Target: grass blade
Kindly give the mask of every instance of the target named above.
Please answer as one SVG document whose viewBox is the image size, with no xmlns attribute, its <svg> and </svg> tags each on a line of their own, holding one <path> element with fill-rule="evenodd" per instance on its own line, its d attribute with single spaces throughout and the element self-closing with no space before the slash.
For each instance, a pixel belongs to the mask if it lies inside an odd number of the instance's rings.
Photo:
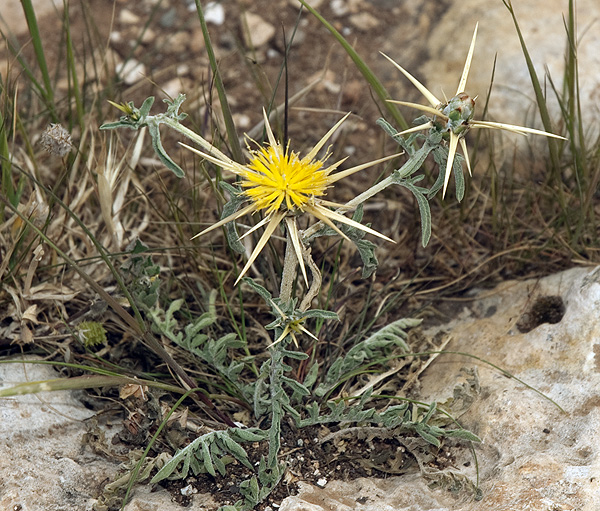
<svg viewBox="0 0 600 511">
<path fill-rule="evenodd" d="M 552 133 L 554 132 L 552 125 L 548 108 L 544 94 L 532 60 L 527 48 L 524 38 L 517 20 L 511 0 L 502 0 L 511 15 L 521 46 L 535 94 L 539 112 L 545 131 Z M 550 137 L 545 137 L 548 143 L 553 173 L 553 178 L 558 186 L 561 180 L 560 169 L 560 163 L 557 142 Z M 564 199 L 561 191 L 558 196 L 561 200 L 561 205 L 564 210 Z"/>
<path fill-rule="evenodd" d="M 34 8 L 32 4 L 31 0 L 21 0 L 22 7 L 24 12 L 36 58 L 38 67 L 42 75 L 42 79 L 44 86 L 39 90 L 42 94 L 44 102 L 55 122 L 59 122 L 55 112 L 54 97 L 54 93 L 43 48 L 43 45 L 38 26 Z"/>
<path fill-rule="evenodd" d="M 238 162 L 244 162 L 243 155 L 228 102 L 224 86 L 219 69 L 204 16 L 200 0 L 195 0 L 198 15 L 205 43 L 206 50 L 214 77 L 214 82 L 219 98 L 221 109 L 225 124 L 229 144 L 233 159 Z"/>
</svg>

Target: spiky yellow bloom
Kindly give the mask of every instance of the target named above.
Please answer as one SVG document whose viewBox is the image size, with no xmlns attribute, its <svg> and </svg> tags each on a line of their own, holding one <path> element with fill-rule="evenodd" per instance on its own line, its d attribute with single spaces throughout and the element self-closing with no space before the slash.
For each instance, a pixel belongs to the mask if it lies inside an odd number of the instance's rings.
<svg viewBox="0 0 600 511">
<path fill-rule="evenodd" d="M 422 105 L 408 102 L 390 100 L 390 102 L 412 107 L 433 115 L 433 119 L 429 122 L 404 131 L 399 134 L 405 134 L 434 127 L 449 134 L 449 153 L 444 177 L 443 196 L 445 196 L 458 144 L 460 142 L 470 176 L 472 174 L 466 143 L 464 137 L 471 128 L 484 128 L 505 130 L 523 135 L 534 134 L 561 139 L 565 139 L 563 137 L 543 131 L 530 128 L 495 122 L 475 120 L 473 118 L 476 98 L 472 98 L 464 92 L 473 56 L 478 27 L 478 23 L 475 28 L 468 54 L 459 84 L 455 96 L 446 102 L 442 102 L 414 77 L 407 71 L 385 54 L 381 54 L 388 60 L 410 80 L 429 102 L 431 106 Z"/>
<path fill-rule="evenodd" d="M 303 324 L 306 318 L 301 316 L 289 317 L 274 303 L 272 304 L 279 313 L 280 319 L 280 326 L 284 326 L 283 331 L 277 339 L 267 347 L 275 346 L 274 345 L 279 343 L 289 335 L 297 348 L 299 345 L 296 334 L 304 333 L 318 342 L 318 338 L 307 329 Z"/>
<path fill-rule="evenodd" d="M 343 237 L 347 238 L 333 222 L 338 222 L 364 231 L 389 241 L 393 240 L 331 209 L 344 207 L 342 205 L 327 201 L 325 197 L 328 189 L 337 181 L 364 169 L 398 156 L 396 154 L 334 173 L 346 158 L 327 166 L 328 152 L 322 159 L 318 159 L 317 155 L 327 141 L 346 119 L 348 114 L 335 124 L 304 157 L 289 149 L 289 145 L 284 148 L 275 138 L 265 112 L 263 111 L 268 144 L 257 149 L 248 148 L 250 155 L 249 163 L 243 165 L 234 161 L 203 139 L 198 141 L 206 151 L 201 151 L 183 144 L 187 148 L 214 164 L 239 176 L 248 204 L 236 212 L 217 222 L 194 237 L 200 236 L 240 217 L 260 211 L 264 212 L 265 217 L 250 230 L 244 236 L 263 226 L 266 228 L 235 283 L 237 283 L 248 270 L 279 225 L 284 222 L 293 245 L 304 279 L 308 282 L 303 259 L 303 250 L 296 219 L 300 213 L 308 213 L 325 223 Z"/>
<path fill-rule="evenodd" d="M 305 158 L 301 159 L 297 153 L 290 152 L 288 147 L 284 152 L 280 145 L 271 145 L 253 152 L 253 158 L 247 166 L 247 170 L 243 170 L 240 174 L 243 179 L 241 184 L 246 189 L 245 193 L 256 205 L 257 209 L 271 213 L 279 210 L 283 206 L 289 211 L 303 211 L 312 198 L 325 196 L 328 185 L 328 177 L 332 168 L 323 169 L 324 162 Z"/>
</svg>

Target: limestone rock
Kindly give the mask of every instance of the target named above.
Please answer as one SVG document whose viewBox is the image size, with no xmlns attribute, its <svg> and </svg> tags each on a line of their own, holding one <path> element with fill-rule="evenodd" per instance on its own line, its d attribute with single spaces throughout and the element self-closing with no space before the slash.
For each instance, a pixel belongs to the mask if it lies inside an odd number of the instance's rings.
<svg viewBox="0 0 600 511">
<path fill-rule="evenodd" d="M 332 482 L 323 490 L 306 484 L 298 496 L 288 498 L 282 503 L 281 510 L 323 511 L 327 509 L 373 511 L 439 511 L 522 510 L 526 509 L 595 511 L 600 508 L 600 459 L 597 439 L 600 434 L 600 318 L 597 313 L 600 303 L 600 267 L 592 271 L 588 269 L 574 269 L 537 281 L 507 282 L 492 292 L 487 291 L 468 309 L 456 311 L 457 320 L 430 331 L 431 336 L 443 328 L 454 339 L 445 349 L 469 353 L 498 365 L 560 404 L 565 412 L 521 383 L 476 360 L 456 355 L 442 355 L 430 366 L 422 380 L 420 399 L 442 402 L 451 397 L 462 369 L 478 368 L 481 395 L 459 419 L 463 426 L 479 435 L 483 443 L 475 447 L 478 457 L 483 500 L 478 502 L 452 497 L 448 491 L 430 489 L 424 479 L 415 476 L 395 477 L 386 480 L 362 479 L 348 483 Z M 565 307 L 564 316 L 556 323 L 540 323 L 528 333 L 519 332 L 517 324 L 522 315 L 528 313 L 539 296 L 561 297 Z M 464 447 L 462 454 L 457 451 L 456 467 L 464 471 Z"/>
<path fill-rule="evenodd" d="M 244 32 L 246 40 L 246 44 L 254 48 L 258 48 L 268 43 L 272 39 L 275 34 L 275 27 L 266 21 L 260 16 L 251 12 L 246 12 L 244 15 Z"/>
<path fill-rule="evenodd" d="M 0 399 L 0 472 L 2 479 L 0 486 L 0 510 L 21 509 L 25 511 L 39 511 L 90 510 L 104 482 L 112 477 L 116 467 L 82 448 L 81 439 L 86 430 L 82 421 L 93 415 L 68 392 L 51 392 Z M 50 366 L 13 364 L 1 364 L 0 369 L 0 387 L 9 386 L 19 382 L 44 380 L 57 378 L 58 374 Z"/>
</svg>

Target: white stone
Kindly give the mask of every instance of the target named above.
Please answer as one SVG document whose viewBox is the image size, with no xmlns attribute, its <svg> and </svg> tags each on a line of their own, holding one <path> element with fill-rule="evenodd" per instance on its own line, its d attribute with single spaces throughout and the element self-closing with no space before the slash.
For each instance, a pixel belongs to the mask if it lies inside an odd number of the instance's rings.
<svg viewBox="0 0 600 511">
<path fill-rule="evenodd" d="M 246 130 L 250 128 L 251 124 L 251 119 L 247 114 L 243 113 L 234 113 L 233 116 L 234 123 L 237 128 L 241 130 Z"/>
<path fill-rule="evenodd" d="M 120 31 L 112 31 L 109 36 L 109 38 L 110 42 L 115 43 L 120 43 L 123 39 L 122 35 Z"/>
<path fill-rule="evenodd" d="M 260 16 L 251 12 L 247 12 L 243 14 L 244 18 L 244 33 L 247 44 L 255 49 L 268 43 L 272 39 L 275 34 L 275 27 L 266 21 Z"/>
<path fill-rule="evenodd" d="M 331 0 L 330 7 L 334 16 L 339 17 L 346 15 L 350 12 L 349 8 L 345 0 Z"/>
<path fill-rule="evenodd" d="M 356 28 L 364 32 L 372 30 L 378 27 L 380 24 L 379 20 L 374 16 L 367 12 L 363 12 L 354 14 L 349 17 L 350 23 Z"/>
<path fill-rule="evenodd" d="M 145 44 L 150 44 L 154 42 L 155 41 L 157 36 L 155 31 L 149 27 L 147 27 L 144 31 L 141 38 L 141 42 Z"/>
<path fill-rule="evenodd" d="M 115 71 L 121 76 L 124 83 L 128 85 L 132 85 L 145 77 L 146 73 L 146 68 L 144 64 L 134 59 L 129 59 L 124 63 L 118 64 Z"/>
<path fill-rule="evenodd" d="M 122 9 L 119 13 L 119 21 L 122 23 L 130 25 L 135 24 L 139 24 L 140 22 L 140 17 L 128 9 Z"/>
<path fill-rule="evenodd" d="M 184 92 L 182 89 L 182 81 L 180 77 L 176 77 L 171 79 L 162 85 L 162 90 L 167 96 L 172 98 L 176 98 L 179 94 Z"/>
<path fill-rule="evenodd" d="M 211 23 L 218 26 L 223 24 L 225 20 L 225 10 L 222 4 L 218 2 L 210 2 L 206 4 L 203 11 L 206 23 Z M 193 6 L 193 7 L 195 11 L 195 6 Z"/>
</svg>

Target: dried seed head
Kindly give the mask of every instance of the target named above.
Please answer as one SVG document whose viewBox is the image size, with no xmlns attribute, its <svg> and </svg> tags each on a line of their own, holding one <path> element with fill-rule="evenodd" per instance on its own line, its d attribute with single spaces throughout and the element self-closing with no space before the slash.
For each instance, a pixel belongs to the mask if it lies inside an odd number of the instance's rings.
<svg viewBox="0 0 600 511">
<path fill-rule="evenodd" d="M 40 142 L 43 148 L 51 154 L 63 157 L 71 151 L 72 145 L 71 141 L 72 141 L 71 137 L 67 130 L 59 124 L 51 124 L 43 131 Z"/>
</svg>

